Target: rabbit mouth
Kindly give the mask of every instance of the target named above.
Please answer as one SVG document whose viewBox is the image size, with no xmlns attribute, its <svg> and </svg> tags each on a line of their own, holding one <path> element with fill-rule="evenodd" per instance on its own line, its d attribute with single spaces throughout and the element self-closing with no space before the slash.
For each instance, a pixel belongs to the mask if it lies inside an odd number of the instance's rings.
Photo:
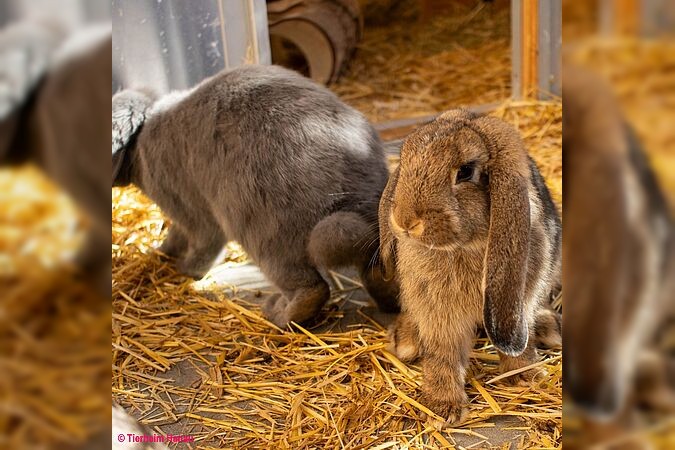
<svg viewBox="0 0 675 450">
<path fill-rule="evenodd" d="M 399 225 L 395 218 L 392 214 L 389 221 L 392 229 L 397 238 L 412 243 L 417 246 L 432 250 L 441 250 L 448 251 L 457 249 L 461 244 L 451 232 L 447 230 L 443 239 L 433 239 L 432 234 L 425 224 L 420 221 L 421 227 L 411 227 L 405 228 Z"/>
<path fill-rule="evenodd" d="M 430 250 L 439 251 L 452 251 L 457 249 L 463 245 L 461 243 L 453 240 L 442 242 L 435 241 L 426 236 L 414 236 L 405 230 L 401 230 L 396 232 L 398 239 L 404 240 L 418 247 Z"/>
<path fill-rule="evenodd" d="M 427 249 L 434 251 L 444 251 L 448 252 L 457 250 L 460 246 L 456 244 L 451 243 L 449 244 L 439 245 L 435 245 L 432 243 L 427 244 L 427 243 L 422 242 L 418 242 L 418 244 Z"/>
</svg>

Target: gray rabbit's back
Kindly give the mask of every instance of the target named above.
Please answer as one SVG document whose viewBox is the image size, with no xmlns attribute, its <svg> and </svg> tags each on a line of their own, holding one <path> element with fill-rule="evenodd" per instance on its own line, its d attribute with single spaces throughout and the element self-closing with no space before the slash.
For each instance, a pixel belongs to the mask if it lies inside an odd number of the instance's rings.
<svg viewBox="0 0 675 450">
<path fill-rule="evenodd" d="M 386 181 L 387 172 L 380 144 L 372 128 L 362 115 L 339 101 L 332 93 L 285 69 L 251 66 L 224 73 L 200 85 L 187 97 L 172 105 L 173 115 L 163 114 L 163 105 L 156 103 L 152 109 L 161 111 L 147 120 L 143 136 L 150 142 L 164 141 L 158 134 L 170 133 L 174 148 L 158 147 L 144 157 L 164 160 L 149 162 L 142 175 L 167 182 L 177 196 L 194 196 L 208 205 L 230 238 L 241 242 L 254 257 L 269 250 L 270 240 L 290 238 L 284 233 L 301 234 L 308 232 L 321 218 L 334 211 L 343 210 L 375 214 L 376 203 Z M 194 122 L 195 116 L 203 120 Z"/>
</svg>

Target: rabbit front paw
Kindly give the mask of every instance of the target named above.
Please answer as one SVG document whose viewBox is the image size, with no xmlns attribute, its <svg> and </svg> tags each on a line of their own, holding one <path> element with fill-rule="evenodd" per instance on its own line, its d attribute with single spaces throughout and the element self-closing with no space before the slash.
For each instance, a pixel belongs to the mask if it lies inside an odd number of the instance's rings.
<svg viewBox="0 0 675 450">
<path fill-rule="evenodd" d="M 212 259 L 207 261 L 200 257 L 191 256 L 188 252 L 188 255 L 178 260 L 177 264 L 177 268 L 180 273 L 188 277 L 198 280 L 204 277 L 208 273 L 213 263 Z"/>
<path fill-rule="evenodd" d="M 168 234 L 160 246 L 158 250 L 165 255 L 171 258 L 180 258 L 188 249 L 188 240 L 184 233 L 174 225 L 169 229 Z"/>
<path fill-rule="evenodd" d="M 465 394 L 460 398 L 453 400 L 438 398 L 432 395 L 425 394 L 420 402 L 444 420 L 429 417 L 425 414 L 422 414 L 422 419 L 426 418 L 433 427 L 438 430 L 449 427 L 458 425 L 464 422 L 467 418 L 468 412 L 466 405 L 468 401 Z"/>
</svg>

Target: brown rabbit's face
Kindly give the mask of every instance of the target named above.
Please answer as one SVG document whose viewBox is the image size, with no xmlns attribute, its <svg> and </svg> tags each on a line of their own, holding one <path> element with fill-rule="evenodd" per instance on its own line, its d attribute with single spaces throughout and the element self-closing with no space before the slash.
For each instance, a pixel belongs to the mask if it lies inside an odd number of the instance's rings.
<svg viewBox="0 0 675 450">
<path fill-rule="evenodd" d="M 399 239 L 411 239 L 431 248 L 450 249 L 486 238 L 489 226 L 488 176 L 487 172 L 488 152 L 480 136 L 473 130 L 451 122 L 437 121 L 432 126 L 426 125 L 410 135 L 402 147 L 399 178 L 393 196 L 391 214 L 389 218 L 391 226 Z"/>
</svg>

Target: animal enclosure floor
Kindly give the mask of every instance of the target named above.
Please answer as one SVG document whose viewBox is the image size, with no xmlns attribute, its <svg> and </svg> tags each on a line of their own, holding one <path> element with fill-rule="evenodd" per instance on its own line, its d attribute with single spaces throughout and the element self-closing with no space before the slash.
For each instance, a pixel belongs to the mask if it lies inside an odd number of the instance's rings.
<svg viewBox="0 0 675 450">
<path fill-rule="evenodd" d="M 224 444 L 214 424 L 232 422 L 232 412 L 227 408 L 201 408 L 200 421 L 196 422 L 193 410 L 177 392 L 194 392 L 195 388 L 209 392 L 204 376 L 213 373 L 215 358 L 207 357 L 205 361 L 200 358 L 188 358 L 178 361 L 163 373 L 156 373 L 155 381 L 162 385 L 169 382 L 171 389 L 164 391 L 153 383 L 139 383 L 134 391 L 158 390 L 158 396 L 167 404 L 174 405 L 174 413 L 177 420 L 166 423 L 159 422 L 153 429 L 164 434 L 196 434 L 202 437 L 198 443 L 199 447 L 220 447 Z M 396 315 L 381 313 L 375 308 L 366 293 L 354 283 L 349 285 L 355 274 L 334 272 L 326 275 L 331 282 L 333 291 L 337 296 L 329 307 L 331 318 L 323 318 L 306 328 L 315 336 L 343 333 L 365 326 L 381 325 L 385 328 L 394 319 Z M 201 289 L 207 289 L 201 294 L 216 301 L 221 294 L 231 298 L 236 297 L 252 305 L 261 305 L 269 294 L 276 292 L 257 267 L 249 263 L 227 263 L 212 270 L 203 281 L 196 284 Z M 474 427 L 445 433 L 436 439 L 445 440 L 458 448 L 520 448 L 527 439 L 529 427 L 528 422 L 512 415 L 496 415 Z M 163 405 L 156 404 L 147 409 L 130 408 L 132 414 L 142 419 L 146 419 L 163 415 Z M 257 406 L 244 397 L 234 402 L 239 411 L 253 411 Z M 413 431 L 420 427 L 413 419 L 406 419 L 407 426 Z M 130 404 L 125 402 L 124 395 L 115 397 L 129 409 Z M 420 446 L 424 440 L 430 444 L 434 442 L 434 437 L 418 440 Z M 264 443 L 252 444 L 249 448 L 266 448 Z M 186 444 L 178 444 L 176 448 L 197 448 Z M 419 383 L 419 368 L 414 366 L 416 377 Z M 248 422 L 255 428 L 255 419 L 248 418 Z M 381 432 L 385 432 L 387 424 L 383 423 Z M 296 448 L 288 441 L 289 448 Z M 264 420 L 264 414 L 256 420 Z M 392 436 L 390 442 L 397 442 Z M 231 433 L 238 433 L 235 428 Z"/>
<path fill-rule="evenodd" d="M 423 116 L 462 106 L 501 102 L 510 97 L 511 71 L 510 28 L 510 2 L 499 0 L 492 3 L 471 0 L 462 2 L 457 1 L 435 2 L 440 7 L 427 20 L 421 17 L 418 0 L 364 0 L 365 27 L 363 37 L 345 72 L 338 81 L 330 87 L 341 99 L 363 113 L 374 123 L 396 119 Z"/>
</svg>

